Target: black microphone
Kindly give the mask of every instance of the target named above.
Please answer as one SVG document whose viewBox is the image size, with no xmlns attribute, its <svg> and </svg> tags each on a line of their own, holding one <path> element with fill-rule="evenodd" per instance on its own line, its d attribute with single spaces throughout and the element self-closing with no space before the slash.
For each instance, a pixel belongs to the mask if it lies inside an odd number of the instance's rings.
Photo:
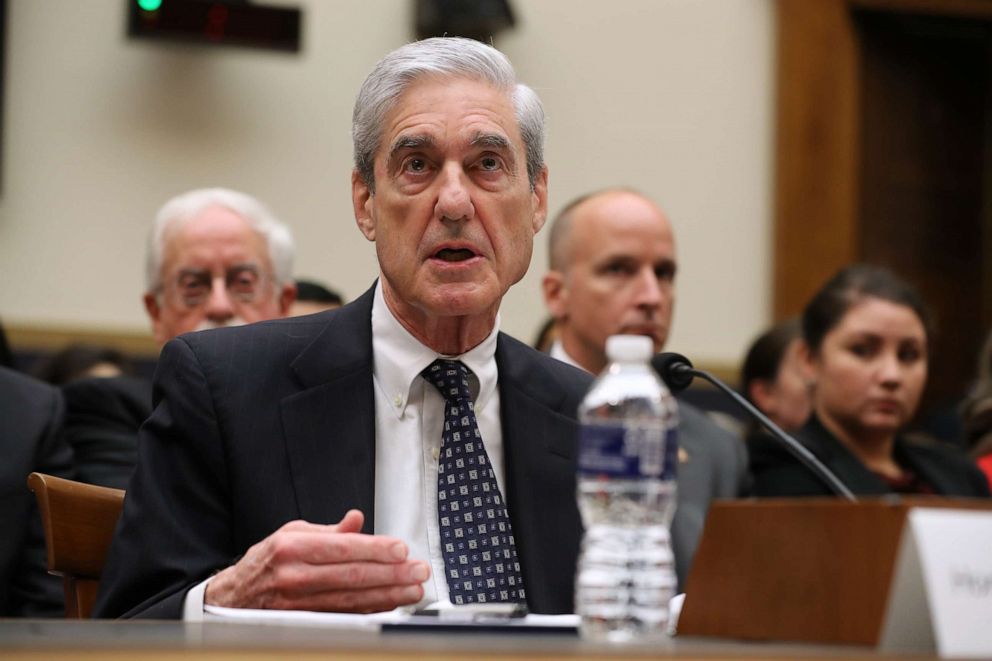
<svg viewBox="0 0 992 661">
<path fill-rule="evenodd" d="M 703 370 L 695 369 L 686 357 L 673 352 L 666 352 L 655 355 L 651 360 L 652 366 L 673 393 L 680 392 L 690 385 L 694 377 L 700 377 L 712 384 L 728 396 L 752 417 L 762 424 L 783 447 L 794 457 L 822 480 L 834 494 L 841 496 L 853 502 L 857 500 L 853 493 L 843 484 L 841 480 L 796 439 L 790 436 L 745 398 L 714 376 Z"/>
</svg>

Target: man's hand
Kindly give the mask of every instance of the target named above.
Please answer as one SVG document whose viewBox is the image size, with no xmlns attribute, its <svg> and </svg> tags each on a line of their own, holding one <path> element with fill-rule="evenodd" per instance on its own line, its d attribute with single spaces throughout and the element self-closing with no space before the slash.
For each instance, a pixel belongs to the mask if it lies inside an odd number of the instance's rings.
<svg viewBox="0 0 992 661">
<path fill-rule="evenodd" d="M 360 533 L 364 517 L 359 510 L 350 510 L 337 525 L 320 525 L 298 520 L 288 523 L 253 547 L 234 565 L 218 573 L 207 586 L 204 597 L 204 604 L 230 607 L 367 613 L 388 610 L 419 601 L 423 596 L 422 582 L 428 578 L 430 570 L 426 562 L 408 560 L 407 544 L 395 538 Z"/>
</svg>

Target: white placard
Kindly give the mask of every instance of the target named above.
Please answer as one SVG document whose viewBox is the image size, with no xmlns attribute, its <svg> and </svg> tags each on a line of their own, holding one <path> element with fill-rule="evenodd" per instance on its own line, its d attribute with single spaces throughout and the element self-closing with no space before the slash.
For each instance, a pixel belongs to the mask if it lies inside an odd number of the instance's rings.
<svg viewBox="0 0 992 661">
<path fill-rule="evenodd" d="M 992 512 L 930 508 L 917 508 L 910 511 L 900 545 L 880 646 L 884 650 L 937 651 L 941 657 L 992 657 Z"/>
</svg>

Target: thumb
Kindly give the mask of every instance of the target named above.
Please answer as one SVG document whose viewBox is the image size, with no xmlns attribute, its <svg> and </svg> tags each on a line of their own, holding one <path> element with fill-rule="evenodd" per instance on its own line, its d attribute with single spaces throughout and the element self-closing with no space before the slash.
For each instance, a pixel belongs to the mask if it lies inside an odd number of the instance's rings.
<svg viewBox="0 0 992 661">
<path fill-rule="evenodd" d="M 359 510 L 353 509 L 348 511 L 340 521 L 335 526 L 336 532 L 343 533 L 357 533 L 361 531 L 364 521 L 364 514 Z"/>
</svg>

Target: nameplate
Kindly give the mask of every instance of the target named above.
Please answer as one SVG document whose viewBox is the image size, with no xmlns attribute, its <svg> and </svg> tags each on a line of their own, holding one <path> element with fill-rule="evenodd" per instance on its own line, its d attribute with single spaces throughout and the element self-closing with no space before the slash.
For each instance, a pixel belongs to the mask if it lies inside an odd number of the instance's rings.
<svg viewBox="0 0 992 661">
<path fill-rule="evenodd" d="M 928 508 L 915 508 L 909 512 L 901 541 L 880 642 L 881 649 L 895 651 L 935 651 L 942 657 L 992 657 L 992 512 Z"/>
</svg>

